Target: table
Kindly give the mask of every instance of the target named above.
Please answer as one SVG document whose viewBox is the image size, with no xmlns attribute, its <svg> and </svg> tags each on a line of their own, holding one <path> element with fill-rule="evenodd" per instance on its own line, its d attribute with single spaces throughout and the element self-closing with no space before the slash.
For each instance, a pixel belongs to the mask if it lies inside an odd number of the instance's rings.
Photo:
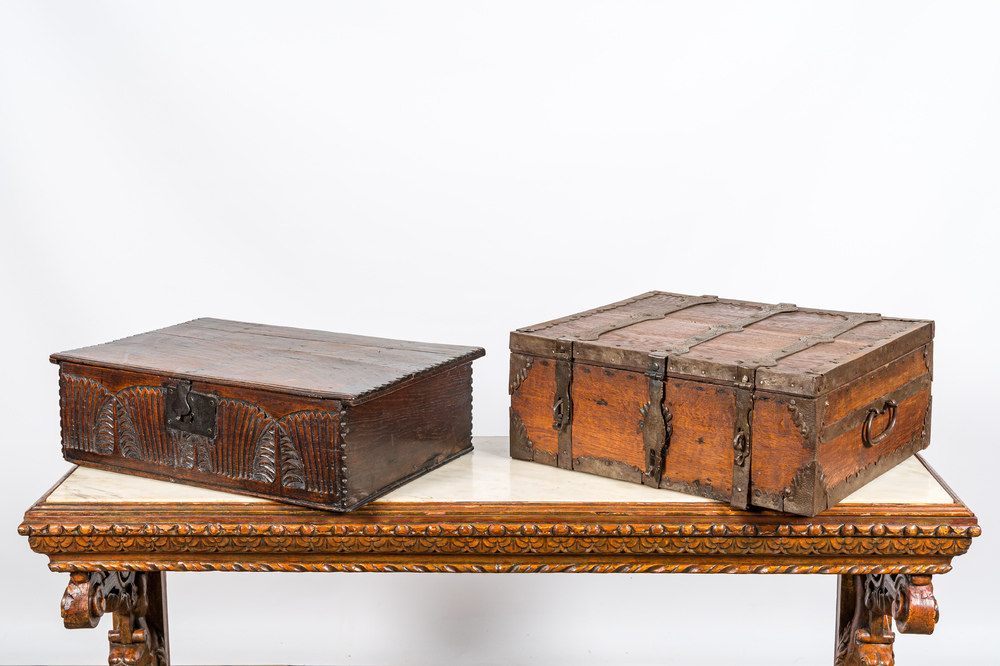
<svg viewBox="0 0 1000 666">
<path fill-rule="evenodd" d="M 507 455 L 507 438 L 475 438 L 476 451 L 426 475 L 356 512 L 337 514 L 86 468 L 74 468 L 27 511 L 18 532 L 28 538 L 31 549 L 48 556 L 50 570 L 71 574 L 62 602 L 62 615 L 67 628 L 95 627 L 104 613 L 113 614 L 109 664 L 167 666 L 169 658 L 165 573 L 169 571 L 346 571 L 831 574 L 840 576 L 834 663 L 892 665 L 893 624 L 902 633 L 931 633 L 938 616 L 931 576 L 950 572 L 952 558 L 964 554 L 981 531 L 975 515 L 919 456 L 911 458 L 814 519 L 767 511 L 737 511 L 711 500 L 510 459 Z"/>
</svg>

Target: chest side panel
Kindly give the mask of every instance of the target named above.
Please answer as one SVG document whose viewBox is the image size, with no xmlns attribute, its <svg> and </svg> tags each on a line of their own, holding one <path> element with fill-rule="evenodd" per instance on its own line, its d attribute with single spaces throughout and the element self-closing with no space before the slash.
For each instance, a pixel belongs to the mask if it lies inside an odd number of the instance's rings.
<svg viewBox="0 0 1000 666">
<path fill-rule="evenodd" d="M 733 473 L 733 430 L 736 419 L 736 390 L 730 387 L 680 379 L 667 379 L 664 404 L 672 415 L 673 432 L 670 438 L 664 462 L 664 469 L 660 487 L 699 495 L 728 502 L 731 496 Z"/>
<path fill-rule="evenodd" d="M 472 366 L 468 362 L 360 405 L 347 407 L 342 421 L 343 449 L 340 464 L 344 482 L 345 509 L 358 505 L 386 493 L 405 482 L 434 469 L 472 448 Z"/>
<path fill-rule="evenodd" d="M 914 453 L 927 447 L 930 440 L 931 396 L 929 375 L 924 374 L 887 393 L 885 397 L 868 403 L 869 407 L 856 411 L 821 431 L 818 446 L 818 460 L 823 472 L 831 503 L 838 501 L 860 486 L 888 470 Z M 894 402 L 894 407 L 888 408 L 888 401 Z"/>
<path fill-rule="evenodd" d="M 930 379 L 932 344 L 928 344 L 895 360 L 876 370 L 826 394 L 821 401 L 822 428 L 830 428 L 843 419 L 849 417 L 859 410 L 864 409 L 871 403 L 881 400 L 886 400 L 888 395 L 909 383 L 925 375 Z"/>
<path fill-rule="evenodd" d="M 807 470 L 816 458 L 816 427 L 815 423 L 816 399 L 757 391 L 755 397 L 753 411 L 753 464 L 751 472 L 752 484 L 752 505 L 780 511 L 786 510 L 784 504 L 797 493 L 809 492 L 798 488 L 804 480 L 795 481 L 802 470 Z"/>
<path fill-rule="evenodd" d="M 511 399 L 511 456 L 517 459 L 534 461 L 556 466 L 558 453 L 558 433 L 553 427 L 553 407 L 556 391 L 555 360 L 535 357 L 515 353 L 511 355 L 510 387 Z"/>
<path fill-rule="evenodd" d="M 286 488 L 310 488 L 325 503 L 336 502 L 335 481 L 323 481 L 338 468 L 291 451 L 295 444 L 333 448 L 341 403 L 203 383 L 191 383 L 191 392 L 213 398 L 212 435 L 199 434 L 167 426 L 168 402 L 176 399 L 177 381 L 148 374 L 109 370 L 63 363 L 60 376 L 61 432 L 64 456 L 73 462 L 147 476 L 276 498 L 284 495 Z M 301 430 L 296 424 L 332 422 L 327 431 Z M 319 438 L 310 445 L 301 437 Z M 289 466 L 290 458 L 298 461 L 298 466 Z"/>
<path fill-rule="evenodd" d="M 573 469 L 636 482 L 640 482 L 645 466 L 642 426 L 645 411 L 649 408 L 649 392 L 647 378 L 639 373 L 574 363 L 571 388 L 573 409 L 572 430 Z"/>
</svg>

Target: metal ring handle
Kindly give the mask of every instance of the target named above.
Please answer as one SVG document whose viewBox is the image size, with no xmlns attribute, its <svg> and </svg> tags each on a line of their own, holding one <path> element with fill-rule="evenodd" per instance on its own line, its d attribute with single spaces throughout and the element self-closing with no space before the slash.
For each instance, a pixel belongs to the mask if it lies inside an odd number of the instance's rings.
<svg viewBox="0 0 1000 666">
<path fill-rule="evenodd" d="M 885 440 L 893 429 L 896 423 L 897 409 L 898 405 L 895 401 L 890 399 L 885 404 L 881 410 L 877 410 L 873 409 L 869 410 L 863 429 L 862 436 L 864 446 L 869 447 L 875 446 Z M 875 418 L 889 411 L 889 422 L 885 429 L 873 438 L 871 434 L 871 429 Z"/>
</svg>

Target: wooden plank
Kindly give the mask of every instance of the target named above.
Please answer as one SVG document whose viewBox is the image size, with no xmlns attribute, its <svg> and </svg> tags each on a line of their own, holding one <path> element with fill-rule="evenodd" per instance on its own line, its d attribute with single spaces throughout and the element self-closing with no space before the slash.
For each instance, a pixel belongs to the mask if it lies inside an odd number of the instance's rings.
<svg viewBox="0 0 1000 666">
<path fill-rule="evenodd" d="M 341 341 L 281 337 L 209 327 L 181 326 L 134 336 L 113 342 L 53 355 L 53 360 L 150 373 L 172 378 L 180 378 L 291 392 L 300 395 L 355 401 L 383 392 L 425 374 L 477 358 L 485 353 L 482 349 L 471 347 L 450 347 L 440 351 L 381 348 L 346 342 L 356 336 L 341 336 Z M 225 322 L 240 326 L 239 322 Z"/>
<path fill-rule="evenodd" d="M 213 329 L 223 331 L 251 333 L 263 336 L 363 346 L 450 355 L 462 355 L 470 351 L 468 346 L 400 340 L 394 339 L 298 328 L 241 322 L 211 318 L 201 318 L 159 330 L 170 331 L 177 329 Z"/>
<path fill-rule="evenodd" d="M 711 385 L 685 379 L 667 379 L 665 403 L 672 416 L 673 431 L 665 457 L 662 487 L 729 501 L 731 495 L 733 468 L 733 431 L 736 420 L 735 388 Z"/>
<path fill-rule="evenodd" d="M 572 387 L 573 419 L 573 459 L 592 458 L 602 462 L 615 461 L 634 468 L 641 473 L 645 468 L 641 422 L 643 405 L 649 400 L 646 376 L 640 373 L 603 368 L 584 364 L 574 364 Z M 606 471 L 603 476 L 614 476 L 611 465 L 603 465 Z"/>
</svg>

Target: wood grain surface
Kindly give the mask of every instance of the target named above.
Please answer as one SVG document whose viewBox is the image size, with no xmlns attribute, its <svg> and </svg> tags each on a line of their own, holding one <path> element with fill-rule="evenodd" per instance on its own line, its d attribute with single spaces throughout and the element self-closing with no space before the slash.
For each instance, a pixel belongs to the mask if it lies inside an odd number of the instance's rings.
<svg viewBox="0 0 1000 666">
<path fill-rule="evenodd" d="M 572 469 L 639 482 L 721 500 L 729 497 L 734 507 L 757 506 L 812 516 L 928 444 L 933 322 L 885 318 L 878 314 L 832 311 L 650 291 L 623 301 L 511 332 L 512 368 L 525 366 L 514 358 L 531 359 L 531 366 L 572 362 L 572 413 L 562 446 L 572 451 Z M 511 426 L 513 441 L 530 443 L 511 449 L 517 457 L 555 464 L 556 433 L 547 427 L 557 382 L 532 380 L 529 375 L 512 393 Z M 649 400 L 662 401 L 663 417 L 645 434 L 633 411 L 650 409 Z M 654 399 L 640 388 L 639 373 L 665 383 Z M 662 469 L 657 461 L 657 451 L 665 451 Z M 866 431 L 879 443 L 864 442 Z M 899 414 L 888 431 L 894 408 Z"/>
<path fill-rule="evenodd" d="M 643 441 L 641 427 L 643 405 L 648 402 L 647 379 L 643 374 L 606 368 L 579 363 L 574 365 L 571 389 L 573 407 L 572 446 L 573 458 L 592 458 L 618 461 L 640 470 L 644 469 Z"/>
<path fill-rule="evenodd" d="M 518 367 L 527 367 L 525 376 L 515 383 L 512 382 L 511 405 L 512 420 L 516 418 L 524 427 L 530 447 L 530 451 L 523 456 L 512 450 L 514 457 L 555 465 L 558 452 L 558 433 L 552 426 L 553 422 L 552 410 L 556 388 L 555 373 L 555 364 L 553 360 L 517 354 L 512 356 L 512 361 L 519 361 Z"/>
<path fill-rule="evenodd" d="M 212 319 L 201 319 L 103 344 L 51 355 L 52 362 L 69 362 L 205 382 L 271 390 L 310 397 L 327 398 L 357 403 L 452 365 L 468 362 L 485 354 L 481 348 L 400 341 Z"/>
<path fill-rule="evenodd" d="M 52 357 L 60 365 L 61 440 L 65 459 L 100 468 L 346 512 L 471 449 L 471 360 L 485 353 L 482 349 L 388 340 L 204 319 Z M 205 423 L 204 429 L 185 429 L 170 415 L 178 401 L 194 419 Z M 190 395 L 208 409 L 195 419 Z"/>
</svg>

